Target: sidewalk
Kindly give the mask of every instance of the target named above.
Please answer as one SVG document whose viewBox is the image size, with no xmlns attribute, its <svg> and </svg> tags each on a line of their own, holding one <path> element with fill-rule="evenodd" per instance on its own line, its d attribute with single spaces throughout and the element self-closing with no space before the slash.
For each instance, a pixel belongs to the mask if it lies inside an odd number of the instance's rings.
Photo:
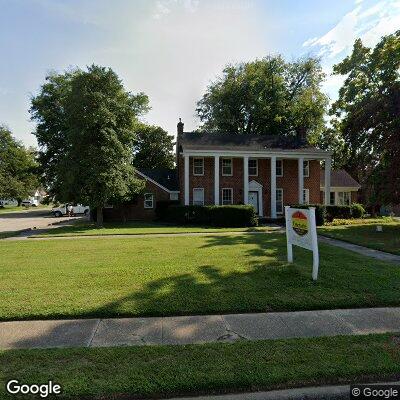
<svg viewBox="0 0 400 400">
<path fill-rule="evenodd" d="M 362 255 L 377 259 L 383 261 L 395 263 L 400 265 L 400 256 L 393 254 L 373 249 L 358 245 L 343 241 L 327 237 L 327 236 L 318 235 L 318 239 L 320 242 L 335 246 L 358 253 Z"/>
<path fill-rule="evenodd" d="M 32 348 L 121 346 L 181 344 L 216 342 L 228 342 L 238 340 L 276 339 L 344 335 L 358 335 L 375 333 L 400 332 L 400 308 L 386 308 L 331 310 L 295 312 L 242 314 L 195 316 L 105 319 L 30 321 L 0 322 L 0 348 L 5 349 Z"/>
</svg>

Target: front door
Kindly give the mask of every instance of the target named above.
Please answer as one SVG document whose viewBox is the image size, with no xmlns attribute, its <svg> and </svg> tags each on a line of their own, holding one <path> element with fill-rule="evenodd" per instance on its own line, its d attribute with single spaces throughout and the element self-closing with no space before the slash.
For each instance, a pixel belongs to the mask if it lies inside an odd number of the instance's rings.
<svg viewBox="0 0 400 400">
<path fill-rule="evenodd" d="M 258 192 L 256 191 L 249 191 L 248 196 L 248 203 L 253 206 L 256 211 L 257 215 L 259 214 L 258 194 Z"/>
</svg>

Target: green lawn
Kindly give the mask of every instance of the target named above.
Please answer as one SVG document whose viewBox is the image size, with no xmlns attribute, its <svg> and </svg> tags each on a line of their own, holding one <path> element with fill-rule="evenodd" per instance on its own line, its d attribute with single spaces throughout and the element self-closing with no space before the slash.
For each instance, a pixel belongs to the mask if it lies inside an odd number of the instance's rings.
<svg viewBox="0 0 400 400">
<path fill-rule="evenodd" d="M 387 252 L 400 255 L 400 222 L 397 221 L 378 223 L 372 220 L 371 223 L 356 225 L 326 226 L 318 228 L 318 233 L 322 234 L 326 236 L 360 245 Z M 379 223 L 383 228 L 383 232 L 377 232 L 376 227 Z"/>
<path fill-rule="evenodd" d="M 321 245 L 320 279 L 315 284 L 311 279 L 311 253 L 295 247 L 295 265 L 285 263 L 286 251 L 285 235 L 269 233 L 256 235 L 243 234 L 188 237 L 97 238 L 77 239 L 35 240 L 0 242 L 0 320 L 104 316 L 133 316 L 201 314 L 282 310 L 301 310 L 400 305 L 400 268 L 335 247 Z"/>
<path fill-rule="evenodd" d="M 6 398 L 4 383 L 9 379 L 17 379 L 22 383 L 43 383 L 49 380 L 61 385 L 63 390 L 61 398 L 101 398 L 126 399 L 128 395 L 138 398 L 149 398 L 206 393 L 232 392 L 266 390 L 277 388 L 364 381 L 393 380 L 400 375 L 400 349 L 397 338 L 387 335 L 371 335 L 367 336 L 342 336 L 321 338 L 260 341 L 179 346 L 153 346 L 133 347 L 0 351 L 0 381 L 4 380 L 0 386 L 0 397 Z"/>
<path fill-rule="evenodd" d="M 226 232 L 248 232 L 273 230 L 269 227 L 264 227 L 224 228 L 193 226 L 179 226 L 154 222 L 150 222 L 132 221 L 134 222 L 118 223 L 104 223 L 104 228 L 98 228 L 94 223 L 78 222 L 71 226 L 66 226 L 51 230 L 34 237 L 59 236 L 73 236 L 122 235 L 156 234 L 175 233 L 203 233 Z"/>
</svg>

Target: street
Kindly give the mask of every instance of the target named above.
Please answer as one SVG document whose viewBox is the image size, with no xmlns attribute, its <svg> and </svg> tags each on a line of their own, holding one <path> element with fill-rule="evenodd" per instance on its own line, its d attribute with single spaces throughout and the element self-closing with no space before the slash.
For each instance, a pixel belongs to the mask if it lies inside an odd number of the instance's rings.
<svg viewBox="0 0 400 400">
<path fill-rule="evenodd" d="M 86 218 L 84 216 L 70 217 L 55 217 L 51 214 L 50 209 L 40 209 L 36 210 L 31 208 L 30 210 L 18 212 L 12 212 L 0 214 L 0 232 L 16 231 L 28 229 L 33 229 L 44 228 L 51 224 L 73 220 Z"/>
</svg>

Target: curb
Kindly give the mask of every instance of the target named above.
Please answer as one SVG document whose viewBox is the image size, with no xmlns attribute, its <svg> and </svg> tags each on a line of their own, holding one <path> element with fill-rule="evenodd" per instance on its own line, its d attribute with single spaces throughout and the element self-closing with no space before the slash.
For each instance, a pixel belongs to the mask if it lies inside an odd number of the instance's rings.
<svg viewBox="0 0 400 400">
<path fill-rule="evenodd" d="M 170 400 L 323 400 L 335 400 L 350 399 L 350 384 L 345 385 L 307 387 L 259 392 L 243 393 L 205 396 L 190 397 L 170 398 Z M 398 385 L 400 382 L 375 382 L 370 384 L 371 386 L 376 385 Z M 367 385 L 369 384 L 363 383 L 361 385 Z"/>
</svg>

